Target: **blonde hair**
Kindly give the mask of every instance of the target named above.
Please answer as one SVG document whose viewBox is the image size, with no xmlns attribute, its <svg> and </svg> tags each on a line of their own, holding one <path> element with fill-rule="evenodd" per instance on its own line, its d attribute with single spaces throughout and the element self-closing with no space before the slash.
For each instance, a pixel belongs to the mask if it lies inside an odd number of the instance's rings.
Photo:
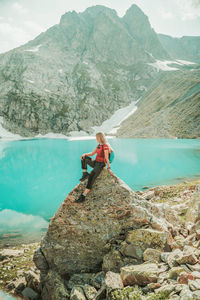
<svg viewBox="0 0 200 300">
<path fill-rule="evenodd" d="M 99 137 L 101 141 L 101 143 L 106 144 L 107 144 L 109 148 L 109 152 L 113 151 L 113 150 L 110 144 L 109 144 L 105 135 L 103 132 L 98 132 L 97 134 L 96 132 L 96 137 Z"/>
</svg>

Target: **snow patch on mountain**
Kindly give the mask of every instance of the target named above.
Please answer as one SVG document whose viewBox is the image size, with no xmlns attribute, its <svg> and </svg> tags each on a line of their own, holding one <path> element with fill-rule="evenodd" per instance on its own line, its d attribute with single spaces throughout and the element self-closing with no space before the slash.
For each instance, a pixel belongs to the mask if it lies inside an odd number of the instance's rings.
<svg viewBox="0 0 200 300">
<path fill-rule="evenodd" d="M 102 131 L 105 133 L 111 134 L 115 134 L 121 123 L 127 118 L 134 113 L 137 109 L 136 103 L 140 100 L 140 98 L 136 101 L 131 102 L 127 107 L 121 108 L 114 112 L 114 114 L 108 119 L 103 122 L 102 125 L 98 126 L 94 126 L 91 128 L 95 131 L 94 132 Z"/>
<path fill-rule="evenodd" d="M 23 50 L 25 51 L 34 52 L 38 52 L 40 47 L 43 45 L 40 45 L 42 44 L 38 45 L 30 49 Z"/>
</svg>

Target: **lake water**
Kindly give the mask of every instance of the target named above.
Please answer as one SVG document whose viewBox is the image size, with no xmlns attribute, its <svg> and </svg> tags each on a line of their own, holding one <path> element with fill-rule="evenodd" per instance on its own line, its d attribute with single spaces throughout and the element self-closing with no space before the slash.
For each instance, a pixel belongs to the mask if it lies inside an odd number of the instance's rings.
<svg viewBox="0 0 200 300">
<path fill-rule="evenodd" d="M 8 294 L 2 291 L 0 291 L 0 300 L 14 300 L 17 299 Z"/>
<path fill-rule="evenodd" d="M 79 178 L 82 176 L 80 155 L 84 153 L 93 151 L 97 144 L 96 140 L 75 140 L 71 141 L 66 139 L 34 139 L 30 140 L 22 140 L 9 142 L 0 140 L 0 236 L 6 238 L 5 232 L 14 237 L 20 234 L 21 230 L 27 233 L 31 230 L 38 230 L 45 231 L 48 226 L 48 220 L 56 211 L 64 199 L 74 186 L 79 183 Z M 111 166 L 112 171 L 123 180 L 135 191 L 141 190 L 145 186 L 151 187 L 166 184 L 173 184 L 184 178 L 200 175 L 200 140 L 178 139 L 124 139 L 114 138 L 108 140 L 115 151 L 115 158 Z M 89 166 L 88 171 L 92 170 Z"/>
</svg>

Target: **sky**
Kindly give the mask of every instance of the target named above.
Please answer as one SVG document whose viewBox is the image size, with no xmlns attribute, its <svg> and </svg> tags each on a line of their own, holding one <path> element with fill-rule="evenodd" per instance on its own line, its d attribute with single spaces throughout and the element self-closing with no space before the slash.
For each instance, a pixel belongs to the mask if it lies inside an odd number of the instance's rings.
<svg viewBox="0 0 200 300">
<path fill-rule="evenodd" d="M 161 33 L 169 35 L 173 37 L 192 36 L 200 36 L 200 0 L 72 0 L 0 0 L 0 53 L 2 53 L 19 46 L 33 39 L 42 32 L 46 31 L 50 27 L 59 23 L 61 17 L 65 12 L 74 10 L 78 12 L 82 12 L 88 7 L 96 5 L 103 5 L 115 9 L 119 17 L 123 16 L 128 8 L 133 4 L 137 4 L 148 17 L 152 27 L 157 33 Z"/>
</svg>

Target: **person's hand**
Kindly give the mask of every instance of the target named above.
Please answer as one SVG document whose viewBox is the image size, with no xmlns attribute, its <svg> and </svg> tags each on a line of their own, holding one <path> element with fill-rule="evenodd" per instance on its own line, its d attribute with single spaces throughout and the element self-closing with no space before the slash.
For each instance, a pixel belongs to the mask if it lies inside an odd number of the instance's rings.
<svg viewBox="0 0 200 300">
<path fill-rule="evenodd" d="M 108 169 L 108 172 L 113 175 L 115 174 L 110 170 L 112 169 Z"/>
<path fill-rule="evenodd" d="M 84 158 L 86 154 L 82 154 L 81 156 L 81 160 L 84 159 Z"/>
</svg>

